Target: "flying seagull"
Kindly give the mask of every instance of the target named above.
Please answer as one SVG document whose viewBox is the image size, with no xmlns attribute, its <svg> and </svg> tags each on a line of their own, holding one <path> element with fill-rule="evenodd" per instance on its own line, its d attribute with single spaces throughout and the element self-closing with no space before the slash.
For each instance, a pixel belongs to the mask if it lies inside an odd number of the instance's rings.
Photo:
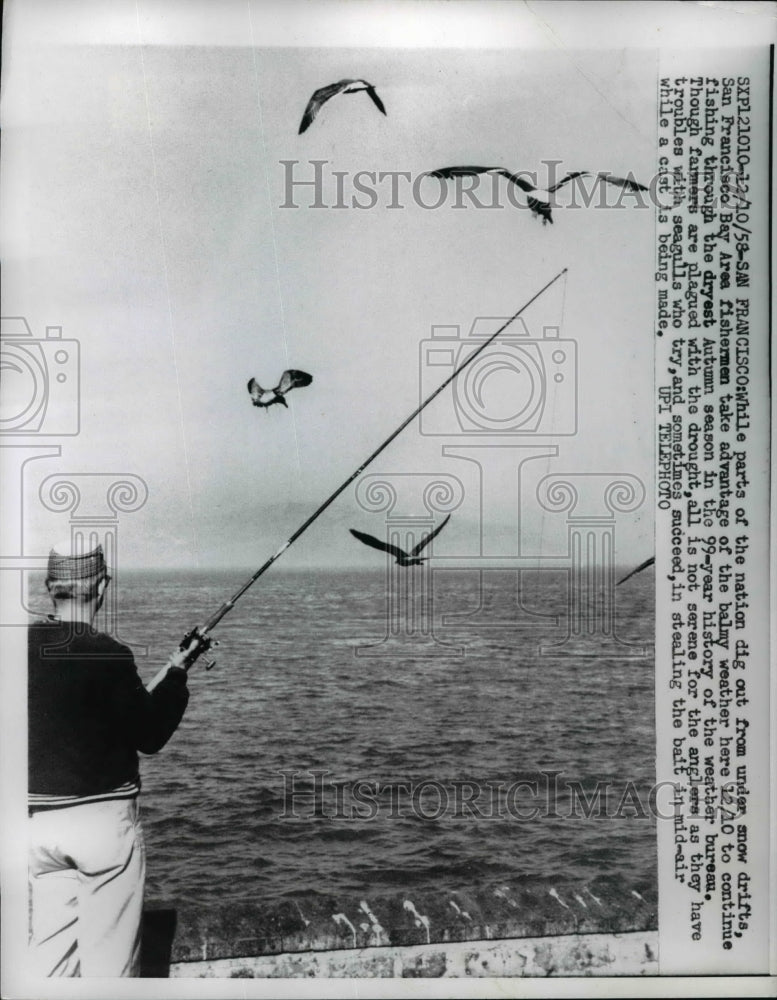
<svg viewBox="0 0 777 1000">
<path fill-rule="evenodd" d="M 645 186 L 629 178 L 622 178 L 600 172 L 595 174 L 587 171 L 575 171 L 569 173 L 557 183 L 546 189 L 536 187 L 519 173 L 514 173 L 503 167 L 485 166 L 450 166 L 431 171 L 430 175 L 442 179 L 451 179 L 457 176 L 473 176 L 481 174 L 494 174 L 504 176 L 528 195 L 527 202 L 534 215 L 542 218 L 543 224 L 553 223 L 550 202 L 532 196 L 531 192 L 541 191 L 547 194 L 553 194 L 562 187 L 580 177 L 593 176 L 599 181 L 614 185 L 630 191 L 649 190 Z"/>
<path fill-rule="evenodd" d="M 619 585 L 625 582 L 633 576 L 655 563 L 655 555 L 646 560 L 636 568 L 618 581 L 616 585 Z"/>
<path fill-rule="evenodd" d="M 396 546 L 384 542 L 368 534 L 353 529 L 349 529 L 352 535 L 365 544 L 371 547 L 387 552 L 395 557 L 397 565 L 404 566 L 420 565 L 429 557 L 421 557 L 420 554 L 423 550 L 442 529 L 450 519 L 449 514 L 441 524 L 427 535 L 408 553 Z"/>
<path fill-rule="evenodd" d="M 345 79 L 321 88 L 315 91 L 309 101 L 301 121 L 298 134 L 305 132 L 318 114 L 325 102 L 339 94 L 350 94 L 365 91 L 379 110 L 386 116 L 385 108 L 373 85 L 362 79 Z"/>
<path fill-rule="evenodd" d="M 287 392 L 296 387 L 302 387 L 310 385 L 313 379 L 311 375 L 299 370 L 285 370 L 278 385 L 273 389 L 263 389 L 257 382 L 255 378 L 251 378 L 247 384 L 247 388 L 254 406 L 266 408 L 276 403 L 289 407 L 284 397 Z"/>
<path fill-rule="evenodd" d="M 451 179 L 458 176 L 473 176 L 481 174 L 495 174 L 504 176 L 514 183 L 523 191 L 527 193 L 536 189 L 523 178 L 515 175 L 505 168 L 497 167 L 473 166 L 449 166 L 431 171 L 430 175 L 442 179 Z M 545 225 L 548 221 L 552 223 L 551 210 L 549 203 L 533 197 L 529 195 L 527 202 L 533 214 L 542 218 Z"/>
</svg>

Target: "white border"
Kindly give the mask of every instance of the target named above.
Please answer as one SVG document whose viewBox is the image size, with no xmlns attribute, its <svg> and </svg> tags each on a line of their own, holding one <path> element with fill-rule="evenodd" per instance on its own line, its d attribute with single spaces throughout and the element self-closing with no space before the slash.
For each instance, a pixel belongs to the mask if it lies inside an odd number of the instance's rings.
<svg viewBox="0 0 777 1000">
<path fill-rule="evenodd" d="M 549 48 L 573 60 L 576 49 L 764 46 L 776 40 L 777 4 L 748 2 L 681 4 L 673 2 L 553 2 L 521 3 L 516 0 L 393 0 L 173 0 L 6 0 L 4 7 L 2 121 L 14 117 L 16 69 L 25 47 L 69 44 L 246 45 L 251 37 L 245 26 L 253 22 L 255 43 L 262 46 L 348 46 L 398 48 L 443 47 L 479 48 Z M 250 981 L 164 980 L 111 981 L 110 997 L 143 997 L 332 996 L 487 996 L 560 997 L 583 996 L 774 996 L 775 980 L 763 977 L 659 979 L 383 980 Z M 9 875 L 25 852 L 19 837 L 18 792 L 23 781 L 24 735 L 14 723 L 25 715 L 23 685 L 18 684 L 18 670 L 24 666 L 24 636 L 2 636 L 5 666 L 0 677 L 0 723 L 6 736 L 2 753 L 3 814 L 2 845 L 3 893 L 2 954 L 16 956 L 27 929 L 10 919 L 17 886 Z M 46 982 L 47 996 L 107 998 L 106 983 L 82 981 Z M 3 968 L 2 995 L 9 998 L 42 996 L 41 988 L 22 981 L 16 969 Z M 773 683 L 771 763 L 777 755 L 777 682 Z M 777 946 L 772 930 L 772 965 L 777 969 Z M 772 637 L 777 633 L 777 612 L 772 601 Z M 777 882 L 773 857 L 771 881 L 773 899 Z M 777 830 L 777 803 L 773 802 L 773 826 Z M 774 564 L 774 530 L 770 544 Z"/>
</svg>

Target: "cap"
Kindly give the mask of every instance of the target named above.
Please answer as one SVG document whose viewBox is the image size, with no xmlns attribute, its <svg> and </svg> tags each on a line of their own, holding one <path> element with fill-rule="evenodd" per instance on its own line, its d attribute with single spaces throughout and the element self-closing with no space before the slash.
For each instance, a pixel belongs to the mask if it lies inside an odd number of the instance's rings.
<svg viewBox="0 0 777 1000">
<path fill-rule="evenodd" d="M 79 539 L 76 543 L 69 539 L 55 545 L 49 553 L 47 580 L 52 581 L 61 581 L 84 580 L 101 577 L 107 575 L 107 570 L 102 546 L 98 543 L 91 551 L 83 552 L 83 540 Z"/>
</svg>

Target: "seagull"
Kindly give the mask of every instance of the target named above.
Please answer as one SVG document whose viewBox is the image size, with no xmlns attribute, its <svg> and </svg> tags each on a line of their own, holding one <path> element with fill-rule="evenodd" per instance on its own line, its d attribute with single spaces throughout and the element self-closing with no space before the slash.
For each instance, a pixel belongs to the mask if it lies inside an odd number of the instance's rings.
<svg viewBox="0 0 777 1000">
<path fill-rule="evenodd" d="M 496 174 L 504 176 L 517 185 L 526 193 L 536 189 L 524 179 L 515 175 L 505 168 L 497 167 L 473 166 L 452 166 L 436 169 L 430 172 L 430 176 L 442 179 L 451 179 L 458 176 L 474 176 L 480 174 Z M 526 199 L 533 214 L 542 218 L 544 224 L 552 221 L 550 204 L 530 196 Z"/>
<path fill-rule="evenodd" d="M 384 542 L 368 534 L 353 529 L 349 529 L 352 535 L 365 544 L 371 547 L 387 552 L 396 558 L 396 564 L 400 566 L 407 566 L 420 565 L 429 557 L 421 557 L 420 554 L 423 550 L 442 529 L 450 518 L 449 514 L 439 526 L 427 535 L 408 553 L 396 546 Z"/>
<path fill-rule="evenodd" d="M 542 191 L 548 194 L 553 194 L 563 186 L 581 177 L 594 176 L 597 182 L 605 182 L 632 191 L 648 191 L 647 187 L 629 178 L 622 178 L 601 172 L 594 174 L 588 171 L 575 171 L 569 173 L 557 183 L 546 189 L 536 187 L 519 173 L 514 173 L 505 168 L 496 166 L 449 166 L 431 171 L 429 175 L 442 179 L 451 179 L 457 176 L 474 176 L 480 174 L 497 174 L 505 177 L 529 195 L 527 202 L 534 215 L 542 218 L 543 224 L 553 223 L 550 202 L 530 196 L 529 192 Z"/>
<path fill-rule="evenodd" d="M 350 94 L 365 91 L 379 110 L 386 116 L 385 108 L 373 85 L 362 79 L 345 79 L 321 88 L 315 91 L 309 101 L 301 121 L 298 134 L 305 132 L 315 118 L 326 101 L 339 94 Z"/>
<path fill-rule="evenodd" d="M 263 389 L 257 382 L 255 378 L 251 378 L 247 384 L 247 388 L 254 406 L 266 408 L 276 403 L 280 403 L 288 408 L 284 395 L 294 387 L 302 387 L 310 385 L 313 379 L 311 375 L 299 370 L 285 370 L 278 385 L 273 389 Z"/>
<path fill-rule="evenodd" d="M 636 568 L 618 581 L 616 585 L 619 585 L 625 582 L 633 576 L 655 563 L 655 555 L 646 560 Z"/>
</svg>

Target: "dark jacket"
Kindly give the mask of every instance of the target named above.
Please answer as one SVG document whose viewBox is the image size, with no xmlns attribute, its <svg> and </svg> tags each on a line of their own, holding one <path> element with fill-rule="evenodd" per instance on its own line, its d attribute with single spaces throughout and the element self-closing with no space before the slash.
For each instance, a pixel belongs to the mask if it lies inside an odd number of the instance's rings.
<svg viewBox="0 0 777 1000">
<path fill-rule="evenodd" d="M 138 751 L 151 755 L 162 748 L 176 729 L 184 713 L 189 697 L 184 669 L 173 668 L 151 694 L 145 689 L 136 669 L 131 650 L 109 636 L 82 624 L 53 622 L 30 625 L 28 635 L 29 793 L 60 795 L 92 795 L 138 780 Z"/>
</svg>

